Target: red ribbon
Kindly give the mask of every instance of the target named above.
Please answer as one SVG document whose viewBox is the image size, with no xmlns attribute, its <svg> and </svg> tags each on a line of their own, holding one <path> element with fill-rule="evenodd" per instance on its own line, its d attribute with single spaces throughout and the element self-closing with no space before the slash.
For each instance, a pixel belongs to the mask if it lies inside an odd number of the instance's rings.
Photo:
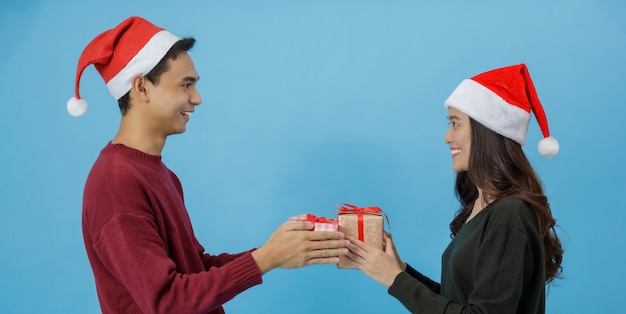
<svg viewBox="0 0 626 314">
<path fill-rule="evenodd" d="M 324 223 L 331 223 L 336 222 L 336 219 L 327 218 L 325 217 L 316 217 L 315 215 L 311 214 L 306 214 L 306 220 L 311 222 Z"/>
<path fill-rule="evenodd" d="M 308 221 L 314 223 L 320 223 L 337 224 L 337 219 L 328 218 L 324 217 L 316 217 L 315 215 L 311 214 L 306 214 L 304 218 L 305 221 Z M 315 225 L 314 227 L 309 230 L 313 230 L 315 229 Z"/>
<path fill-rule="evenodd" d="M 387 215 L 378 207 L 366 207 L 360 208 L 356 206 L 350 204 L 344 203 L 345 208 L 343 206 L 339 209 L 339 213 L 356 213 L 358 218 L 358 238 L 360 241 L 364 241 L 364 234 L 363 213 L 382 215 L 386 218 L 388 226 L 389 222 Z"/>
</svg>

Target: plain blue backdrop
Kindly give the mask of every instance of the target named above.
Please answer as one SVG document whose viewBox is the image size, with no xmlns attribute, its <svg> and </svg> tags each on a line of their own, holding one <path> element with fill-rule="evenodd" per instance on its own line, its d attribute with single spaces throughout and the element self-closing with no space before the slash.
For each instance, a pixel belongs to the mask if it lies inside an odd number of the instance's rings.
<svg viewBox="0 0 626 314">
<path fill-rule="evenodd" d="M 182 180 L 188 209 L 199 241 L 212 253 L 237 252 L 261 245 L 286 218 L 301 212 L 333 217 L 335 203 L 346 202 L 361 206 L 380 206 L 388 214 L 394 239 L 402 258 L 432 278 L 439 278 L 441 254 L 450 240 L 448 224 L 459 206 L 454 197 L 450 153 L 443 140 L 447 125 L 443 102 L 461 80 L 490 69 L 523 62 L 528 65 L 548 117 L 553 136 L 560 140 L 561 152 L 550 160 L 538 155 L 536 145 L 541 137 L 535 119 L 531 120 L 525 152 L 542 179 L 565 247 L 563 279 L 548 289 L 547 308 L 549 313 L 615 313 L 624 294 L 626 254 L 625 207 L 619 197 L 626 187 L 623 155 L 625 106 L 626 6 L 623 1 L 466 1 L 134 1 L 2 0 L 0 7 L 0 83 L 5 111 L 0 128 L 0 212 L 0 269 L 0 313 L 99 313 L 93 277 L 83 246 L 81 228 L 82 189 L 89 170 L 102 147 L 115 135 L 121 114 L 94 67 L 85 70 L 80 93 L 91 105 L 84 117 L 69 117 L 64 106 L 73 93 L 77 59 L 85 46 L 94 37 L 132 15 L 140 15 L 180 36 L 194 36 L 198 41 L 191 53 L 201 77 L 199 88 L 204 100 L 192 117 L 185 134 L 169 137 L 162 159 Z M 383 287 L 356 270 L 338 270 L 332 265 L 290 270 L 276 269 L 264 276 L 264 284 L 249 289 L 225 305 L 228 313 L 402 313 L 406 311 Z"/>
</svg>

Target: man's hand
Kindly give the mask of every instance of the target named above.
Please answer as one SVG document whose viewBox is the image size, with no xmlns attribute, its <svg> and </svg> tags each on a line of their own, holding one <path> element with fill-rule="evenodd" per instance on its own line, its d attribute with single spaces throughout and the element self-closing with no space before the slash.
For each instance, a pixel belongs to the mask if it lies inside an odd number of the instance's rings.
<svg viewBox="0 0 626 314">
<path fill-rule="evenodd" d="M 300 221 L 295 222 L 287 222 L 282 225 L 273 233 L 265 244 L 251 253 L 256 262 L 260 270 L 261 274 L 263 274 L 274 268 L 296 268 L 314 264 L 335 264 L 339 262 L 339 257 L 348 254 L 348 250 L 346 246 L 348 242 L 345 238 L 344 234 L 340 232 L 310 231 L 313 227 L 312 222 Z"/>
</svg>

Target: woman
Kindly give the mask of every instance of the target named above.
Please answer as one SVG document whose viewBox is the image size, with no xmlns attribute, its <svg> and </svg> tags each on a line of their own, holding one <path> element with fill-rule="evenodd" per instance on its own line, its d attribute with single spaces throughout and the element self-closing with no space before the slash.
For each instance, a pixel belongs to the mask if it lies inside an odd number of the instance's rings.
<svg viewBox="0 0 626 314">
<path fill-rule="evenodd" d="M 389 233 L 384 235 L 385 247 L 383 252 L 349 236 L 349 256 L 365 274 L 388 287 L 388 292 L 413 313 L 545 313 L 545 285 L 560 275 L 563 250 L 555 230 L 555 222 L 541 184 L 522 149 L 524 144 L 531 110 L 535 115 L 544 136 L 539 145 L 539 150 L 545 157 L 553 157 L 558 151 L 558 142 L 550 136 L 545 116 L 526 66 L 522 64 L 492 70 L 463 81 L 445 102 L 450 126 L 444 140 L 450 147 L 453 160 L 452 167 L 457 174 L 455 190 L 462 207 L 450 224 L 452 241 L 443 253 L 441 282 L 437 283 L 418 272 L 399 258 Z"/>
</svg>

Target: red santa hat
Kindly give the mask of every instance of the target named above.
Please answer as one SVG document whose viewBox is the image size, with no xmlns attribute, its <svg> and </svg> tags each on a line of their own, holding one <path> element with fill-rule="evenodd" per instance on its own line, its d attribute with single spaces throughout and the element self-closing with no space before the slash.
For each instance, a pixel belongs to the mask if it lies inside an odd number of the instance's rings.
<svg viewBox="0 0 626 314">
<path fill-rule="evenodd" d="M 445 102 L 445 108 L 453 107 L 463 112 L 478 122 L 497 133 L 524 145 L 526 141 L 526 135 L 530 119 L 530 112 L 533 112 L 538 123 L 544 138 L 539 142 L 538 149 L 541 155 L 545 157 L 552 157 L 558 153 L 559 147 L 558 141 L 550 135 L 546 116 L 539 99 L 525 63 L 492 70 L 462 81 Z"/>
<path fill-rule="evenodd" d="M 75 95 L 67 103 L 67 110 L 71 116 L 81 116 L 86 112 L 87 102 L 79 96 L 79 85 L 81 76 L 86 67 L 93 64 L 104 80 L 112 96 L 117 100 L 123 96 L 130 90 L 132 77 L 136 75 L 146 75 L 157 65 L 169 50 L 180 38 L 140 17 L 130 17 L 114 28 L 106 31 L 94 38 L 86 47 L 79 58 L 75 84 Z"/>
</svg>

